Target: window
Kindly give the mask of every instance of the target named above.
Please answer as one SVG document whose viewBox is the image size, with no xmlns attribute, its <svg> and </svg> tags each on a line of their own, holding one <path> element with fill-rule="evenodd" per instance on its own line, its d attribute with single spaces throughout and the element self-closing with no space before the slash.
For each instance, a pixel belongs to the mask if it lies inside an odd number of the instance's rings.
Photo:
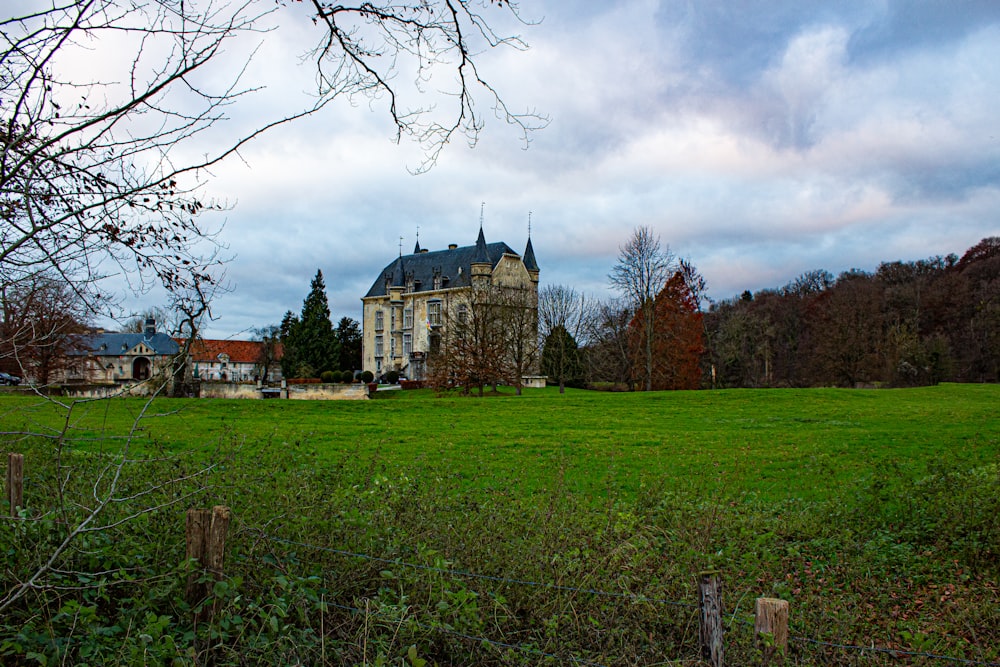
<svg viewBox="0 0 1000 667">
<path fill-rule="evenodd" d="M 436 290 L 441 289 L 442 285 L 442 277 L 439 273 L 433 276 L 433 289 Z"/>
<path fill-rule="evenodd" d="M 441 342 L 441 336 L 438 334 L 432 334 L 429 339 L 430 349 L 431 354 L 437 354 L 440 352 Z"/>
<path fill-rule="evenodd" d="M 403 309 L 403 329 L 413 329 L 413 306 L 411 305 Z"/>
<path fill-rule="evenodd" d="M 382 359 L 377 357 L 376 362 L 376 373 L 380 374 L 382 370 Z"/>
<path fill-rule="evenodd" d="M 390 339 L 390 356 L 395 358 L 396 354 L 396 340 L 394 337 Z"/>
<path fill-rule="evenodd" d="M 428 303 L 428 323 L 433 326 L 441 324 L 441 301 L 432 301 Z"/>
<path fill-rule="evenodd" d="M 466 324 L 468 317 L 468 308 L 466 304 L 461 304 L 458 308 L 458 319 L 459 323 Z"/>
<path fill-rule="evenodd" d="M 403 343 L 402 341 L 403 348 L 402 352 L 404 357 L 408 358 L 412 351 L 412 334 L 404 333 L 403 336 Z"/>
<path fill-rule="evenodd" d="M 375 321 L 374 326 L 376 331 L 380 331 L 384 329 L 384 312 L 380 309 L 375 311 Z"/>
<path fill-rule="evenodd" d="M 375 357 L 380 358 L 384 355 L 383 339 L 383 335 L 375 335 Z"/>
<path fill-rule="evenodd" d="M 394 331 L 396 330 L 396 308 L 392 307 L 394 308 L 390 308 L 390 329 Z"/>
</svg>

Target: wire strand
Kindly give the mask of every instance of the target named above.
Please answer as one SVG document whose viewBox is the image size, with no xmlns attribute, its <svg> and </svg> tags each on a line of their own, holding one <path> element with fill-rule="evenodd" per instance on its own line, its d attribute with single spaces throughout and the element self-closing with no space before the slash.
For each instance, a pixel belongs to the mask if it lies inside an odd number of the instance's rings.
<svg viewBox="0 0 1000 667">
<path fill-rule="evenodd" d="M 619 593 L 604 591 L 598 589 L 577 587 L 481 574 L 463 570 L 447 569 L 332 548 L 274 536 L 255 529 L 250 530 L 263 538 L 275 542 L 375 562 L 460 577 L 550 589 L 559 591 L 590 594 L 600 596 L 688 608 L 699 609 L 699 605 L 629 593 Z M 844 650 L 885 654 L 894 657 L 919 657 L 979 667 L 1000 667 L 1000 662 L 986 662 L 922 652 L 916 652 L 873 646 L 869 647 L 824 641 L 798 636 L 790 636 L 790 640 Z M 574 658 L 566 658 L 528 648 L 464 634 L 442 628 L 435 628 L 416 623 L 420 627 L 449 634 L 466 639 L 491 644 L 499 647 L 534 653 L 539 656 L 560 660 L 570 660 L 578 664 L 599 667 L 604 667 L 598 664 Z M 731 623 L 754 626 L 753 621 L 737 618 L 734 614 L 730 620 Z M 328 603 L 335 607 L 356 612 L 362 611 L 354 608 Z"/>
</svg>

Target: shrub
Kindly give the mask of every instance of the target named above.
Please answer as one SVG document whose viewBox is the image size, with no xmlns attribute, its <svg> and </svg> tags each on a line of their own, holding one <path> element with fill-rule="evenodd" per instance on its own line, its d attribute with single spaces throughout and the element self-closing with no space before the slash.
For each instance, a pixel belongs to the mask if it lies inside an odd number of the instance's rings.
<svg viewBox="0 0 1000 667">
<path fill-rule="evenodd" d="M 362 372 L 360 379 L 366 384 L 370 383 L 374 381 L 374 374 L 370 371 L 367 370 Z"/>
<path fill-rule="evenodd" d="M 340 371 L 329 371 L 329 370 L 321 373 L 320 377 L 323 383 L 332 383 L 340 381 Z"/>
<path fill-rule="evenodd" d="M 385 374 L 386 379 L 387 383 L 392 384 L 397 384 L 399 379 L 399 374 L 396 370 L 392 370 Z"/>
<path fill-rule="evenodd" d="M 355 378 L 354 377 L 354 372 L 350 370 L 342 370 L 341 382 L 349 384 L 354 382 Z"/>
</svg>

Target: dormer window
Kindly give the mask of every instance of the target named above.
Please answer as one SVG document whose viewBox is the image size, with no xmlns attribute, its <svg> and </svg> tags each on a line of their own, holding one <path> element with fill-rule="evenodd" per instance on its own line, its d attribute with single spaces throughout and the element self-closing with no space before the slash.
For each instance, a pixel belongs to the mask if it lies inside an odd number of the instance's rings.
<svg viewBox="0 0 1000 667">
<path fill-rule="evenodd" d="M 436 274 L 433 279 L 433 289 L 436 290 L 441 289 L 442 285 L 442 277 L 440 274 Z"/>
</svg>

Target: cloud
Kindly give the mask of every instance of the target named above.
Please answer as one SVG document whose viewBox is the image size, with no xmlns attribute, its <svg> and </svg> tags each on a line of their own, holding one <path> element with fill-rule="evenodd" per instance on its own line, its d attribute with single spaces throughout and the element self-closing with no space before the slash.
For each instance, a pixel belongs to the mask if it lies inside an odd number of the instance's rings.
<svg viewBox="0 0 1000 667">
<path fill-rule="evenodd" d="M 456 139 L 430 173 L 413 177 L 406 169 L 420 164 L 420 146 L 395 143 L 381 103 L 335 104 L 313 118 L 278 129 L 217 169 L 207 191 L 234 204 L 222 235 L 236 257 L 227 270 L 235 291 L 218 299 L 209 335 L 223 336 L 277 321 L 286 310 L 298 311 L 317 267 L 323 270 L 334 315 L 360 316 L 360 297 L 384 265 L 413 246 L 419 226 L 421 245 L 432 249 L 474 243 L 483 201 L 486 238 L 523 249 L 529 212 L 543 283 L 563 283 L 603 297 L 619 246 L 637 225 L 651 225 L 678 255 L 691 258 L 705 275 L 714 299 L 784 284 L 806 270 L 874 269 L 878 262 L 962 251 L 994 233 L 1000 194 L 1000 143 L 994 119 L 1000 96 L 1000 5 L 970 1 L 959 11 L 930 3 L 775 0 L 742 3 L 662 1 L 562 3 L 551 0 L 520 7 L 542 23 L 515 26 L 532 48 L 483 54 L 482 70 L 515 110 L 539 109 L 552 119 L 524 151 L 516 131 L 492 117 L 487 98 L 478 98 L 488 124 L 476 149 Z M 286 13 L 275 17 L 279 29 L 265 34 L 248 80 L 269 86 L 245 115 L 233 115 L 233 129 L 245 127 L 305 96 L 313 82 L 310 66 L 290 64 L 316 38 L 309 25 L 290 25 Z"/>
</svg>

